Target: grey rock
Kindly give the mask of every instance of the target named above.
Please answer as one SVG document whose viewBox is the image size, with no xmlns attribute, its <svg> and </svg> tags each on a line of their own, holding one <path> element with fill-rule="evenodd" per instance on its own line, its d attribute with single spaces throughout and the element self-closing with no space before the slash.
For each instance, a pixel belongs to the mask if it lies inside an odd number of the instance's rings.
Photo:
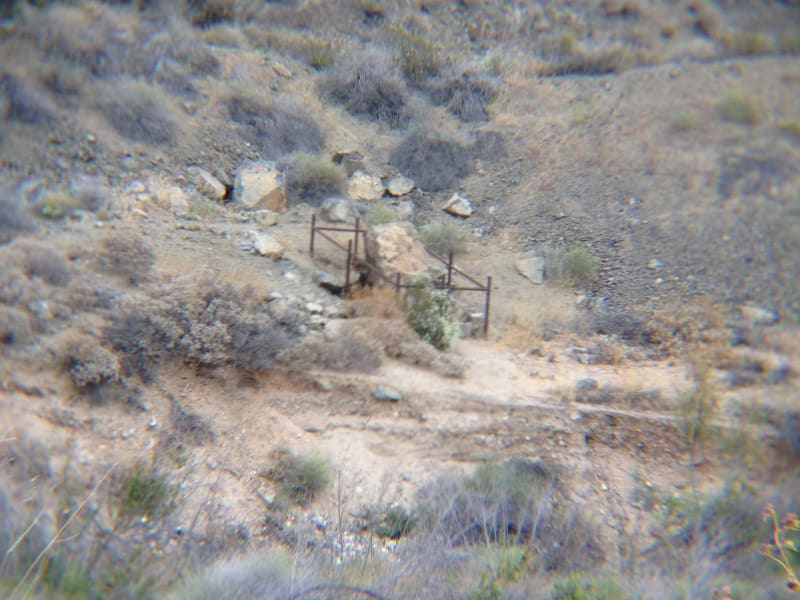
<svg viewBox="0 0 800 600">
<path fill-rule="evenodd" d="M 406 177 L 398 175 L 390 178 L 386 185 L 387 192 L 392 196 L 399 197 L 407 194 L 411 192 L 415 185 L 414 181 Z"/>
<path fill-rule="evenodd" d="M 779 314 L 754 304 L 746 304 L 739 307 L 739 311 L 745 321 L 752 325 L 770 325 L 776 323 L 779 319 Z"/>
<path fill-rule="evenodd" d="M 534 256 L 529 258 L 520 259 L 515 262 L 515 266 L 517 270 L 521 275 L 535 284 L 544 284 L 544 279 L 545 261 L 543 257 Z"/>
<path fill-rule="evenodd" d="M 596 379 L 590 378 L 581 379 L 576 383 L 575 390 L 576 395 L 584 395 L 587 393 L 598 389 L 598 383 Z"/>
<path fill-rule="evenodd" d="M 352 204 L 347 200 L 343 198 L 333 197 L 325 200 L 322 204 L 320 210 L 321 216 L 328 221 L 333 222 L 345 222 L 349 220 L 353 212 Z"/>
<path fill-rule="evenodd" d="M 372 391 L 372 397 L 379 401 L 394 402 L 402 401 L 404 397 L 400 391 L 387 386 L 376 386 Z"/>
<path fill-rule="evenodd" d="M 442 208 L 446 212 L 455 216 L 465 218 L 470 217 L 473 213 L 471 201 L 457 192 L 456 191 Z"/>
</svg>

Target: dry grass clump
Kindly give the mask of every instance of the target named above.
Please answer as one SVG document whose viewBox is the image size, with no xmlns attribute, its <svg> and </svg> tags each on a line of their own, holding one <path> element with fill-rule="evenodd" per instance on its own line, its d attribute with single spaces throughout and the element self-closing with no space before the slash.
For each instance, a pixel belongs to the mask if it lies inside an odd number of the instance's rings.
<svg viewBox="0 0 800 600">
<path fill-rule="evenodd" d="M 132 285 L 138 285 L 147 280 L 156 260 L 155 252 L 141 235 L 131 232 L 120 231 L 115 235 L 103 239 L 102 248 L 98 254 L 99 267 L 105 271 L 124 278 Z"/>
<path fill-rule="evenodd" d="M 792 138 L 796 141 L 800 141 L 800 120 L 788 120 L 790 121 L 785 121 L 780 124 L 780 128 L 783 133 L 788 136 Z"/>
<path fill-rule="evenodd" d="M 748 56 L 764 54 L 774 52 L 775 46 L 773 38 L 765 33 L 757 32 L 749 32 L 733 30 L 726 30 L 718 33 L 714 39 L 721 45 L 726 56 Z"/>
<path fill-rule="evenodd" d="M 91 390 L 96 389 L 105 384 L 120 381 L 120 366 L 116 355 L 101 346 L 98 340 L 87 335 L 78 335 L 68 339 L 61 352 L 65 369 L 69 375 L 75 387 L 80 390 Z"/>
<path fill-rule="evenodd" d="M 15 345 L 24 346 L 31 342 L 33 338 L 30 319 L 27 313 L 9 306 L 0 305 L 0 344 L 7 346 L 13 346 Z"/>
<path fill-rule="evenodd" d="M 497 96 L 497 83 L 490 78 L 464 72 L 460 76 L 434 82 L 425 86 L 426 90 L 435 104 L 443 106 L 460 120 L 467 123 L 487 121 L 489 117 L 487 107 Z"/>
<path fill-rule="evenodd" d="M 474 165 L 470 150 L 455 142 L 436 135 L 427 134 L 422 131 L 415 131 L 402 140 L 390 154 L 390 163 L 402 174 L 413 179 L 418 187 L 426 191 L 433 192 L 442 191 L 456 186 L 460 180 L 472 172 Z"/>
<path fill-rule="evenodd" d="M 619 72 L 632 67 L 637 63 L 637 56 L 629 46 L 624 44 L 613 45 L 587 49 L 582 46 L 576 46 L 566 54 L 557 59 L 548 61 L 543 64 L 540 71 L 542 75 L 551 76 L 576 75 L 598 75 Z"/>
<path fill-rule="evenodd" d="M 339 195 L 344 191 L 346 182 L 346 174 L 343 166 L 334 164 L 329 158 L 305 153 L 297 153 L 288 159 L 284 175 L 285 192 L 288 203 L 297 203 L 306 202 L 317 207 L 326 198 Z"/>
<path fill-rule="evenodd" d="M 778 48 L 781 53 L 791 55 L 796 54 L 800 54 L 800 32 L 796 31 L 787 31 L 780 35 L 778 39 Z"/>
<path fill-rule="evenodd" d="M 0 245 L 7 243 L 14 239 L 18 234 L 30 231 L 34 228 L 34 224 L 23 207 L 24 201 L 23 197 L 4 185 L 0 185 Z"/>
<path fill-rule="evenodd" d="M 229 284 L 214 280 L 193 282 L 179 280 L 160 286 L 157 296 L 133 295 L 119 299 L 104 332 L 105 339 L 117 350 L 124 373 L 129 376 L 136 374 L 148 381 L 154 378 L 157 366 L 172 358 L 198 367 L 211 368 L 229 366 L 242 369 L 258 371 L 269 367 L 279 353 L 293 344 L 299 335 L 291 323 L 280 323 L 272 317 L 263 302 L 247 291 L 239 291 Z"/>
<path fill-rule="evenodd" d="M 127 66 L 128 53 L 136 38 L 137 19 L 129 19 L 117 8 L 113 8 L 94 2 L 85 2 L 78 5 L 55 2 L 40 10 L 27 10 L 23 12 L 22 26 L 27 33 L 35 39 L 38 46 L 46 55 L 58 57 L 63 60 L 77 64 L 88 70 L 93 76 L 104 77 L 123 73 Z"/>
<path fill-rule="evenodd" d="M 173 107 L 173 100 L 157 86 L 152 85 L 141 79 L 124 77 L 100 86 L 98 101 L 99 109 L 112 127 L 121 135 L 131 140 L 149 144 L 167 144 L 173 141 L 178 133 L 178 126 Z"/>
<path fill-rule="evenodd" d="M 578 286 L 587 284 L 595 278 L 600 265 L 599 259 L 591 253 L 589 249 L 583 246 L 576 245 L 571 247 L 557 247 L 549 250 L 546 254 L 545 273 L 547 278 L 566 286 Z"/>
<path fill-rule="evenodd" d="M 273 466 L 264 474 L 278 484 L 278 493 L 275 500 L 280 504 L 291 503 L 306 506 L 330 485 L 332 479 L 330 463 L 319 454 L 313 453 L 296 454 L 285 450 L 277 451 Z"/>
<path fill-rule="evenodd" d="M 410 28 L 408 24 L 396 24 L 388 25 L 386 29 L 390 39 L 398 49 L 397 59 L 406 78 L 413 83 L 418 83 L 438 73 L 444 62 L 440 54 L 442 48 L 420 31 Z"/>
<path fill-rule="evenodd" d="M 680 110 L 674 114 L 670 120 L 670 126 L 672 130 L 677 132 L 698 130 L 702 127 L 702 123 L 698 115 L 694 112 L 686 110 Z"/>
<path fill-rule="evenodd" d="M 447 257 L 451 254 L 456 256 L 465 252 L 467 248 L 467 234 L 454 222 L 450 220 L 446 221 L 439 221 L 430 223 L 419 229 L 420 238 L 426 248 L 442 257 Z"/>
<path fill-rule="evenodd" d="M 189 0 L 187 17 L 194 25 L 205 28 L 222 23 L 230 22 L 245 23 L 257 17 L 264 10 L 264 3 L 257 0 Z"/>
<path fill-rule="evenodd" d="M 5 98 L 4 102 L 0 100 L 0 117 L 6 120 L 12 120 L 29 125 L 43 125 L 53 120 L 56 115 L 54 105 L 47 96 L 22 77 L 12 74 L 6 74 L 0 78 L 0 99 Z"/>
<path fill-rule="evenodd" d="M 757 99 L 747 94 L 740 92 L 729 92 L 721 99 L 717 105 L 717 111 L 721 118 L 728 121 L 740 124 L 751 125 L 755 125 L 762 121 L 764 116 L 762 107 Z"/>
<path fill-rule="evenodd" d="M 405 127 L 411 120 L 413 115 L 408 105 L 408 91 L 397 73 L 395 68 L 384 54 L 373 52 L 347 55 L 337 62 L 321 85 L 321 93 L 332 102 L 342 105 L 347 112 L 355 116 L 367 116 L 372 120 L 394 129 Z"/>
<path fill-rule="evenodd" d="M 53 286 L 65 286 L 70 282 L 72 275 L 69 263 L 62 255 L 51 248 L 37 243 L 26 243 L 17 245 L 24 253 L 23 273 L 30 279 L 36 277 Z"/>
<path fill-rule="evenodd" d="M 294 99 L 286 97 L 274 100 L 265 93 L 253 88 L 255 84 L 239 83 L 234 85 L 226 101 L 227 108 L 232 120 L 240 125 L 240 131 L 246 139 L 258 147 L 265 158 L 278 159 L 293 152 L 318 153 L 324 148 L 325 139 L 324 134 L 318 123 L 308 114 L 308 109 Z"/>
<path fill-rule="evenodd" d="M 307 39 L 303 52 L 304 58 L 308 64 L 318 70 L 324 69 L 332 65 L 339 54 L 339 49 L 335 43 L 329 40 L 322 40 L 312 37 Z"/>
</svg>

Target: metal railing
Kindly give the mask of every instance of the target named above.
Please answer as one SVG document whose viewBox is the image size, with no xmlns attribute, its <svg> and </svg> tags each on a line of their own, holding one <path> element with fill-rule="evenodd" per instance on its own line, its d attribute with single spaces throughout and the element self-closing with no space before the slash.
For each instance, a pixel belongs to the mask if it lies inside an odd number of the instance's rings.
<svg viewBox="0 0 800 600">
<path fill-rule="evenodd" d="M 316 224 L 316 214 L 312 214 L 311 219 L 309 250 L 310 255 L 314 257 L 316 236 L 320 236 L 347 254 L 347 259 L 345 269 L 345 283 L 342 289 L 347 292 L 352 286 L 351 278 L 353 269 L 365 269 L 375 278 L 383 281 L 394 288 L 398 295 L 402 289 L 414 287 L 414 285 L 403 283 L 401 275 L 397 273 L 393 279 L 384 274 L 379 267 L 370 263 L 366 260 L 366 250 L 362 259 L 359 255 L 360 246 L 366 249 L 366 238 L 367 229 L 361 227 L 360 219 L 356 218 L 354 227 L 338 226 L 321 226 Z M 479 292 L 485 293 L 483 335 L 488 338 L 490 318 L 492 277 L 488 276 L 485 285 L 465 272 L 454 264 L 452 252 L 445 258 L 425 248 L 427 252 L 446 267 L 446 274 L 434 281 L 434 287 L 451 293 L 456 291 Z M 354 234 L 352 238 L 348 240 L 346 246 L 332 237 L 328 232 Z M 463 277 L 472 285 L 468 286 L 458 286 L 453 283 L 454 274 Z M 363 244 L 360 244 L 360 234 L 363 235 Z"/>
</svg>

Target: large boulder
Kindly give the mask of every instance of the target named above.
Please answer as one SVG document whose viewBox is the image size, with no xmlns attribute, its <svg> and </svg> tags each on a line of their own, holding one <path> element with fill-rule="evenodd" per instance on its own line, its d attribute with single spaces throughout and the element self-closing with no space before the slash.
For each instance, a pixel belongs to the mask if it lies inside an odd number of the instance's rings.
<svg viewBox="0 0 800 600">
<path fill-rule="evenodd" d="M 224 200 L 227 192 L 225 185 L 216 177 L 204 169 L 196 166 L 191 166 L 188 171 L 198 192 L 210 200 L 218 202 Z"/>
<path fill-rule="evenodd" d="M 374 201 L 379 199 L 383 196 L 385 188 L 379 178 L 361 171 L 356 171 L 349 180 L 348 187 L 348 194 L 351 199 L 357 201 Z"/>
<path fill-rule="evenodd" d="M 427 274 L 435 267 L 434 259 L 431 258 L 418 238 L 416 230 L 410 223 L 399 222 L 373 226 L 369 229 L 366 235 L 365 253 L 367 262 L 377 267 L 383 275 L 393 281 L 398 273 L 403 277 Z M 370 270 L 368 277 L 370 283 L 379 283 L 379 277 Z"/>
<path fill-rule="evenodd" d="M 247 209 L 268 209 L 275 212 L 280 212 L 286 209 L 286 201 L 282 188 L 282 175 L 273 162 L 263 161 L 242 164 L 237 170 L 235 177 L 233 199 L 235 204 Z"/>
</svg>

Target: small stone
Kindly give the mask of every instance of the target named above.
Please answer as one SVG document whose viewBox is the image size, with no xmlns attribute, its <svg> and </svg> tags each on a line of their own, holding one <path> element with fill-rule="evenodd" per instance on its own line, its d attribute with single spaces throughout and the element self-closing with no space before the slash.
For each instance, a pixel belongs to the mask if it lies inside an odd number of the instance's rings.
<svg viewBox="0 0 800 600">
<path fill-rule="evenodd" d="M 253 252 L 259 255 L 275 259 L 282 257 L 284 250 L 283 245 L 270 235 L 255 231 L 249 231 L 239 245 L 244 249 L 248 248 Z"/>
<path fill-rule="evenodd" d="M 275 73 L 282 77 L 289 79 L 293 77 L 293 72 L 289 69 L 280 63 L 275 62 L 277 63 L 273 63 L 272 68 Z"/>
<path fill-rule="evenodd" d="M 446 212 L 455 216 L 466 218 L 470 217 L 473 212 L 470 201 L 456 192 L 441 209 Z"/>
<path fill-rule="evenodd" d="M 278 215 L 271 210 L 265 209 L 254 211 L 251 214 L 251 218 L 253 222 L 263 227 L 271 227 L 276 225 L 278 221 Z"/>
<path fill-rule="evenodd" d="M 517 270 L 521 275 L 535 284 L 544 284 L 544 277 L 545 261 L 543 257 L 530 257 L 528 258 L 520 259 L 515 262 L 515 266 Z"/>
<path fill-rule="evenodd" d="M 157 428 L 157 422 L 155 416 L 152 416 L 148 424 L 148 429 L 153 430 Z"/>
<path fill-rule="evenodd" d="M 372 391 L 372 395 L 377 401 L 399 402 L 404 398 L 402 393 L 388 386 L 377 386 Z"/>
<path fill-rule="evenodd" d="M 596 379 L 590 378 L 585 378 L 580 380 L 576 383 L 575 390 L 576 395 L 581 395 L 598 389 L 598 383 Z"/>
<path fill-rule="evenodd" d="M 213 201 L 219 201 L 223 200 L 226 194 L 226 190 L 225 185 L 209 172 L 197 166 L 189 167 L 188 171 L 192 178 L 194 184 L 199 192 L 207 198 Z"/>
<path fill-rule="evenodd" d="M 352 200 L 361 201 L 374 201 L 379 199 L 383 196 L 384 188 L 379 178 L 361 171 L 356 171 L 352 176 L 348 184 L 348 195 Z"/>
<path fill-rule="evenodd" d="M 744 304 L 739 307 L 739 311 L 743 318 L 752 325 L 770 325 L 776 323 L 779 319 L 779 314 L 754 304 Z"/>
<path fill-rule="evenodd" d="M 654 270 L 660 268 L 664 265 L 662 263 L 659 259 L 655 258 L 654 258 L 649 261 L 647 265 L 648 269 Z"/>
<path fill-rule="evenodd" d="M 305 307 L 306 311 L 312 314 L 322 314 L 324 310 L 324 306 L 322 304 L 314 302 L 306 302 Z"/>
<path fill-rule="evenodd" d="M 389 179 L 386 186 L 387 192 L 392 196 L 399 197 L 407 194 L 411 192 L 415 185 L 414 181 L 406 177 L 398 175 Z"/>
</svg>

